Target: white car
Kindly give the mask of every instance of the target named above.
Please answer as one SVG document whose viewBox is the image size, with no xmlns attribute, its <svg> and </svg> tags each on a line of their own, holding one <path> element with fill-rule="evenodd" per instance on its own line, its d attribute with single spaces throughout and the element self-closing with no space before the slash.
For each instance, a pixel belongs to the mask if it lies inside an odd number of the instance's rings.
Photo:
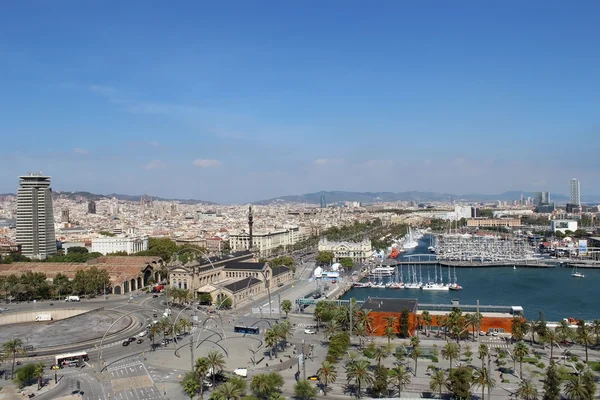
<svg viewBox="0 0 600 400">
<path fill-rule="evenodd" d="M 305 330 L 304 328 L 304 333 L 307 334 L 316 334 L 316 331 L 310 328 L 306 328 Z"/>
</svg>

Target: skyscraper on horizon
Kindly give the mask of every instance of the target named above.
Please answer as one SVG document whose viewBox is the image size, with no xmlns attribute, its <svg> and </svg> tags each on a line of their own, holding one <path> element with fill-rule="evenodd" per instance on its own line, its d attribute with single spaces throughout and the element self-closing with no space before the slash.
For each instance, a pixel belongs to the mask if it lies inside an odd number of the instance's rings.
<svg viewBox="0 0 600 400">
<path fill-rule="evenodd" d="M 22 254 L 27 257 L 34 259 L 44 259 L 57 253 L 57 248 L 54 224 L 52 197 L 52 192 L 50 186 L 50 177 L 39 174 L 31 174 L 24 176 L 20 176 L 20 187 L 17 194 L 17 243 L 21 245 Z"/>
<path fill-rule="evenodd" d="M 326 200 L 325 193 L 324 191 L 321 192 L 320 203 L 320 207 L 322 208 L 326 208 L 327 206 Z"/>
<path fill-rule="evenodd" d="M 569 190 L 570 195 L 569 204 L 579 206 L 581 205 L 580 196 L 580 182 L 575 178 L 573 178 L 570 182 L 570 192 Z"/>
<path fill-rule="evenodd" d="M 88 203 L 88 214 L 96 214 L 96 204 L 94 200 L 90 200 Z"/>
</svg>

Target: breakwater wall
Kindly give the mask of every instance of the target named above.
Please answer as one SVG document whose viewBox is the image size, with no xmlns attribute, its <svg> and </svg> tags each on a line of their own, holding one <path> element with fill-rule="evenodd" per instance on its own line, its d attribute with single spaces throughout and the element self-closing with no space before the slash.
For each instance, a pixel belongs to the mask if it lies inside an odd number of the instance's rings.
<svg viewBox="0 0 600 400">
<path fill-rule="evenodd" d="M 0 315 L 0 325 L 5 325 L 25 323 L 36 322 L 36 317 L 43 315 L 50 315 L 52 321 L 60 320 L 69 318 L 90 312 L 90 310 L 82 309 L 57 309 L 55 310 L 47 310 L 31 312 L 9 313 L 4 313 Z M 40 321 L 40 323 L 45 322 L 52 322 L 50 321 Z"/>
</svg>

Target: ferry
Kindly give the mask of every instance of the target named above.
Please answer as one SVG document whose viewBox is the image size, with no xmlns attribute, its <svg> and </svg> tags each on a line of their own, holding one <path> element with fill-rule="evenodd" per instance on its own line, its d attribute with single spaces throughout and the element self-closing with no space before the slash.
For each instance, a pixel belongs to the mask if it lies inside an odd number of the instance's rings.
<svg viewBox="0 0 600 400">
<path fill-rule="evenodd" d="M 390 276 L 394 274 L 396 270 L 396 266 L 380 266 L 371 270 L 369 274 L 371 276 Z"/>
</svg>

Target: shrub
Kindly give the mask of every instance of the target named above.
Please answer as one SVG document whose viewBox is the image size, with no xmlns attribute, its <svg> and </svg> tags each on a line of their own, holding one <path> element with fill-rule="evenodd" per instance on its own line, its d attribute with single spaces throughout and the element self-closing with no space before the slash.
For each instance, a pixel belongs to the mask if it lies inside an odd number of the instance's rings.
<svg viewBox="0 0 600 400">
<path fill-rule="evenodd" d="M 596 361 L 590 361 L 588 364 L 592 370 L 596 372 L 600 372 L 600 362 Z"/>
<path fill-rule="evenodd" d="M 539 361 L 542 357 L 541 353 L 535 353 L 535 356 Z"/>
<path fill-rule="evenodd" d="M 15 372 L 15 377 L 14 379 L 20 389 L 32 383 L 36 380 L 35 376 L 36 364 L 27 364 Z"/>
<path fill-rule="evenodd" d="M 433 361 L 431 362 L 437 363 L 439 362 L 439 358 L 436 356 L 432 356 L 431 360 Z"/>
<path fill-rule="evenodd" d="M 540 362 L 535 365 L 540 369 L 545 369 L 545 365 L 544 363 L 540 361 Z"/>
</svg>

